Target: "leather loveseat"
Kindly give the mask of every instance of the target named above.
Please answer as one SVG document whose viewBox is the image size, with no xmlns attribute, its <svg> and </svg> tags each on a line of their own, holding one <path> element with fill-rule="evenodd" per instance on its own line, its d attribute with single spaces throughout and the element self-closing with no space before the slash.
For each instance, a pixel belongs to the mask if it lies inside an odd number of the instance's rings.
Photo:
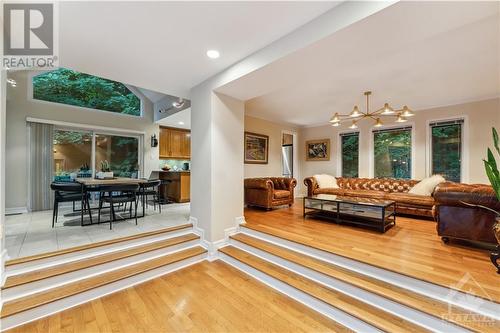
<svg viewBox="0 0 500 333">
<path fill-rule="evenodd" d="M 471 207 L 465 203 L 484 206 L 500 212 L 500 203 L 496 197 L 492 187 L 488 185 L 478 184 L 466 184 L 447 182 L 439 185 L 436 189 L 434 195 L 436 202 L 434 213 L 437 224 L 437 229 L 438 235 L 442 237 L 443 241 L 447 242 L 451 239 L 459 239 L 487 243 L 493 245 L 497 244 L 493 229 L 495 222 L 495 214 L 483 208 L 477 207 Z"/>
<path fill-rule="evenodd" d="M 343 196 L 352 196 L 396 201 L 396 213 L 424 217 L 433 218 L 432 210 L 435 203 L 433 196 L 424 196 L 407 193 L 419 181 L 413 180 L 358 178 L 352 178 L 336 177 L 339 188 L 319 188 L 315 178 L 310 176 L 303 181 L 307 187 L 309 196 L 320 194 L 331 194 Z"/>
<path fill-rule="evenodd" d="M 278 177 L 268 177 L 264 178 L 248 178 L 244 180 L 244 190 L 245 204 L 248 206 L 255 206 L 270 209 L 277 206 L 287 205 L 291 206 L 294 201 L 294 188 L 296 187 L 297 183 L 296 179 L 292 178 Z"/>
</svg>

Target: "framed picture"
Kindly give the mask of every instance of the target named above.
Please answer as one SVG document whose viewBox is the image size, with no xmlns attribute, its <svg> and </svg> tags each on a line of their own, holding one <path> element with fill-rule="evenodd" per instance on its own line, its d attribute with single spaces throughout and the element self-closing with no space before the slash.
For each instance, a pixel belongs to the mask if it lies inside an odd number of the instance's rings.
<svg viewBox="0 0 500 333">
<path fill-rule="evenodd" d="M 248 132 L 244 132 L 244 163 L 249 164 L 268 164 L 269 136 Z"/>
<path fill-rule="evenodd" d="M 322 139 L 320 140 L 312 140 L 306 141 L 306 161 L 330 161 L 330 139 Z"/>
</svg>

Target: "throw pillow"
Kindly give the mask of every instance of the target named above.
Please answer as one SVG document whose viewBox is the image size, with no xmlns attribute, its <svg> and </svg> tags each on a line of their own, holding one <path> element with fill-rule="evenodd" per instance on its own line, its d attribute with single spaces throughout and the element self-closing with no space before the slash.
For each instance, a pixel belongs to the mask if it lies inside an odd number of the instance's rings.
<svg viewBox="0 0 500 333">
<path fill-rule="evenodd" d="M 316 180 L 318 184 L 319 188 L 339 188 L 336 178 L 330 175 L 326 174 L 318 174 L 320 175 L 315 175 L 313 176 Z"/>
<path fill-rule="evenodd" d="M 409 193 L 419 195 L 427 196 L 431 196 L 434 191 L 435 188 L 441 183 L 446 181 L 445 178 L 440 175 L 434 175 L 432 176 L 424 179 L 418 183 L 412 188 L 409 191 Z"/>
</svg>

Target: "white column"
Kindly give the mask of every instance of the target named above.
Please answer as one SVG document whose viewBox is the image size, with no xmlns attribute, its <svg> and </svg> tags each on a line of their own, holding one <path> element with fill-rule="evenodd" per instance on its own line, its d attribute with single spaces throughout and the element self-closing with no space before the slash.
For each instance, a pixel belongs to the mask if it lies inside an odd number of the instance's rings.
<svg viewBox="0 0 500 333">
<path fill-rule="evenodd" d="M 191 216 L 197 220 L 198 226 L 204 230 L 205 239 L 210 242 L 215 242 L 224 238 L 224 230 L 235 226 L 236 220 L 243 216 L 243 142 L 244 120 L 244 102 L 213 92 L 211 86 L 207 83 L 193 89 L 191 93 L 191 136 L 192 152 L 191 175 Z"/>
</svg>

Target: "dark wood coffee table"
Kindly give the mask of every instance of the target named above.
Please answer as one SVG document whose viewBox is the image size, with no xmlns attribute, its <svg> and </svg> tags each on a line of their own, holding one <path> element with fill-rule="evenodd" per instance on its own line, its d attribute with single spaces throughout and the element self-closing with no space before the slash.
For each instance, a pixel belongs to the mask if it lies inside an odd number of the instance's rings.
<svg viewBox="0 0 500 333">
<path fill-rule="evenodd" d="M 396 224 L 396 205 L 395 201 L 333 195 L 325 194 L 319 194 L 317 195 L 304 197 L 303 202 L 303 215 L 305 219 L 308 216 L 313 217 L 331 219 L 338 223 L 345 223 L 374 228 L 383 233 L 388 229 Z"/>
</svg>

